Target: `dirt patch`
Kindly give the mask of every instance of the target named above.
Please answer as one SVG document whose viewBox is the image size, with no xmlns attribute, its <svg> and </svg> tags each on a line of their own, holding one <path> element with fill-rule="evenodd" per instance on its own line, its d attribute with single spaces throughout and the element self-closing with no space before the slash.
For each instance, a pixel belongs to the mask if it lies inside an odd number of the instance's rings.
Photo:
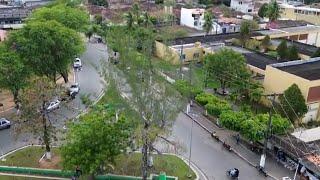
<svg viewBox="0 0 320 180">
<path fill-rule="evenodd" d="M 13 107 L 14 107 L 14 103 L 12 93 L 11 95 L 10 91 L 4 90 L 0 90 L 0 103 L 4 106 L 0 106 L 0 112 L 6 111 L 7 110 Z"/>
<path fill-rule="evenodd" d="M 52 169 L 57 169 L 62 168 L 59 165 L 61 161 L 61 157 L 56 155 L 53 155 L 51 159 L 52 160 L 46 160 L 44 157 L 39 163 L 39 168 Z"/>
</svg>

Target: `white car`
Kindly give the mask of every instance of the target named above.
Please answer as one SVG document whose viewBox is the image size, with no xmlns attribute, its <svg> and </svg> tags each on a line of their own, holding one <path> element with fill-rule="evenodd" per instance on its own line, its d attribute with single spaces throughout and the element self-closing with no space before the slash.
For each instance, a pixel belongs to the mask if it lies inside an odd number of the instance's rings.
<svg viewBox="0 0 320 180">
<path fill-rule="evenodd" d="M 55 100 L 55 101 L 50 102 L 47 108 L 47 111 L 51 111 L 55 109 L 58 109 L 60 106 L 60 101 L 59 100 Z"/>
<path fill-rule="evenodd" d="M 81 68 L 82 66 L 81 59 L 79 58 L 75 58 L 74 62 L 73 63 L 73 67 L 76 68 Z"/>
<path fill-rule="evenodd" d="M 10 128 L 11 124 L 12 123 L 8 120 L 4 118 L 0 118 L 0 129 L 6 129 Z"/>
<path fill-rule="evenodd" d="M 69 88 L 69 95 L 74 94 L 72 93 L 77 93 L 75 94 L 79 93 L 80 89 L 80 87 L 79 83 L 75 83 L 71 84 L 71 86 Z"/>
</svg>

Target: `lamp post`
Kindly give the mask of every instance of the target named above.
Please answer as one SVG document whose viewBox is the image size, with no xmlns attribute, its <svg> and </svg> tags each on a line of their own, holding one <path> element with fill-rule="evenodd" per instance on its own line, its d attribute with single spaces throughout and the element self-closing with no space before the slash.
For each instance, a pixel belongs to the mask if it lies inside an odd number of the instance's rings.
<svg viewBox="0 0 320 180">
<path fill-rule="evenodd" d="M 191 161 L 192 147 L 193 131 L 193 126 L 194 122 L 192 118 L 191 132 L 190 135 L 189 150 L 189 156 L 188 160 L 189 158 L 189 162 L 188 166 L 189 164 L 188 178 L 191 178 L 192 177 L 191 170 Z M 191 104 L 188 104 L 187 109 L 187 114 L 189 114 L 191 106 L 189 105 Z"/>
</svg>

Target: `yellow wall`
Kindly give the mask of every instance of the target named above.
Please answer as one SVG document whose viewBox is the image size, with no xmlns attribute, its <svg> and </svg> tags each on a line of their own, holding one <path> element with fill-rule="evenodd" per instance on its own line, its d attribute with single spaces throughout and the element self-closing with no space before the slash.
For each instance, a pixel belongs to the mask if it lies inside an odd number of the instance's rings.
<svg viewBox="0 0 320 180">
<path fill-rule="evenodd" d="M 302 20 L 316 25 L 320 25 L 320 16 L 316 14 L 308 14 L 296 13 L 294 12 L 294 8 L 281 8 L 280 14 L 281 18 L 285 18 L 293 20 Z"/>
<path fill-rule="evenodd" d="M 320 80 L 310 81 L 306 79 L 302 78 L 278 69 L 268 65 L 266 68 L 264 82 L 264 86 L 266 93 L 282 93 L 289 87 L 294 83 L 297 84 L 301 91 L 305 99 L 307 99 L 308 93 L 310 87 L 319 86 L 320 86 Z"/>
<path fill-rule="evenodd" d="M 169 61 L 173 64 L 179 64 L 180 62 L 180 53 L 178 50 L 171 47 L 169 47 L 164 44 L 160 42 L 156 41 L 156 51 L 155 55 L 158 57 L 167 61 Z M 194 60 L 194 54 L 198 52 L 199 56 L 198 60 L 201 61 L 202 61 L 205 54 L 206 53 L 210 52 L 209 51 L 208 49 L 202 47 L 200 43 L 195 43 L 195 45 L 191 47 L 183 47 L 183 54 L 185 54 L 185 58 L 184 63 L 187 63 L 193 60 Z"/>
</svg>

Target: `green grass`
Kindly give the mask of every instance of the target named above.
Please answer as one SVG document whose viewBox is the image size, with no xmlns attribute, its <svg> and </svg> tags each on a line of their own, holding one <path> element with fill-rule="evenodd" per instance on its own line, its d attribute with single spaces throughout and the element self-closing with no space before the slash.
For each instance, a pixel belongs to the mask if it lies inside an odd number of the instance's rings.
<svg viewBox="0 0 320 180">
<path fill-rule="evenodd" d="M 10 154 L 10 155 L 6 157 L 6 161 L 0 161 L 0 165 L 11 166 L 16 166 L 29 167 L 38 168 L 39 166 L 38 162 L 42 156 L 45 152 L 45 149 L 40 147 L 32 146 L 33 147 L 29 147 L 16 152 L 17 153 Z M 52 148 L 52 153 L 55 154 L 59 154 L 59 149 L 55 148 Z"/>
<path fill-rule="evenodd" d="M 36 178 L 24 177 L 12 176 L 8 176 L 0 175 L 0 179 L 3 180 L 46 180 L 41 178 Z"/>
<path fill-rule="evenodd" d="M 188 165 L 184 161 L 177 157 L 172 155 L 154 155 L 154 166 L 151 170 L 151 173 L 158 174 L 161 172 L 165 172 L 168 176 L 175 176 L 181 179 L 186 179 L 189 172 Z M 128 155 L 120 155 L 115 158 L 115 164 L 110 166 L 107 165 L 109 172 L 115 174 L 122 175 L 141 176 L 141 153 L 133 153 Z M 16 152 L 12 154 L 7 157 L 5 162 L 1 161 L 0 165 L 14 166 L 29 167 L 38 168 L 38 162 L 40 158 L 44 153 L 44 149 L 40 147 L 29 147 L 22 150 Z M 0 179 L 9 180 L 14 179 L 21 180 L 26 178 L 14 177 L 8 177 L 10 176 L 4 178 L 0 177 Z M 60 151 L 56 147 L 53 151 L 54 155 L 59 155 Z M 192 175 L 192 179 L 194 179 L 195 175 L 193 171 L 191 171 Z M 110 167 L 113 165 L 114 169 Z"/>
<path fill-rule="evenodd" d="M 179 177 L 177 178 L 181 179 L 187 179 L 189 169 L 187 164 L 179 158 L 175 156 L 171 155 L 154 155 L 154 167 L 151 169 L 151 173 L 158 174 L 162 171 L 167 173 L 167 175 Z M 141 154 L 139 153 L 132 153 L 134 154 L 126 155 L 120 155 L 120 156 L 116 158 L 116 163 L 117 162 L 114 167 L 116 169 L 112 172 L 115 174 L 125 175 L 140 176 L 141 174 Z M 191 171 L 192 173 L 192 178 L 190 179 L 195 179 L 195 175 L 193 171 Z"/>
</svg>

